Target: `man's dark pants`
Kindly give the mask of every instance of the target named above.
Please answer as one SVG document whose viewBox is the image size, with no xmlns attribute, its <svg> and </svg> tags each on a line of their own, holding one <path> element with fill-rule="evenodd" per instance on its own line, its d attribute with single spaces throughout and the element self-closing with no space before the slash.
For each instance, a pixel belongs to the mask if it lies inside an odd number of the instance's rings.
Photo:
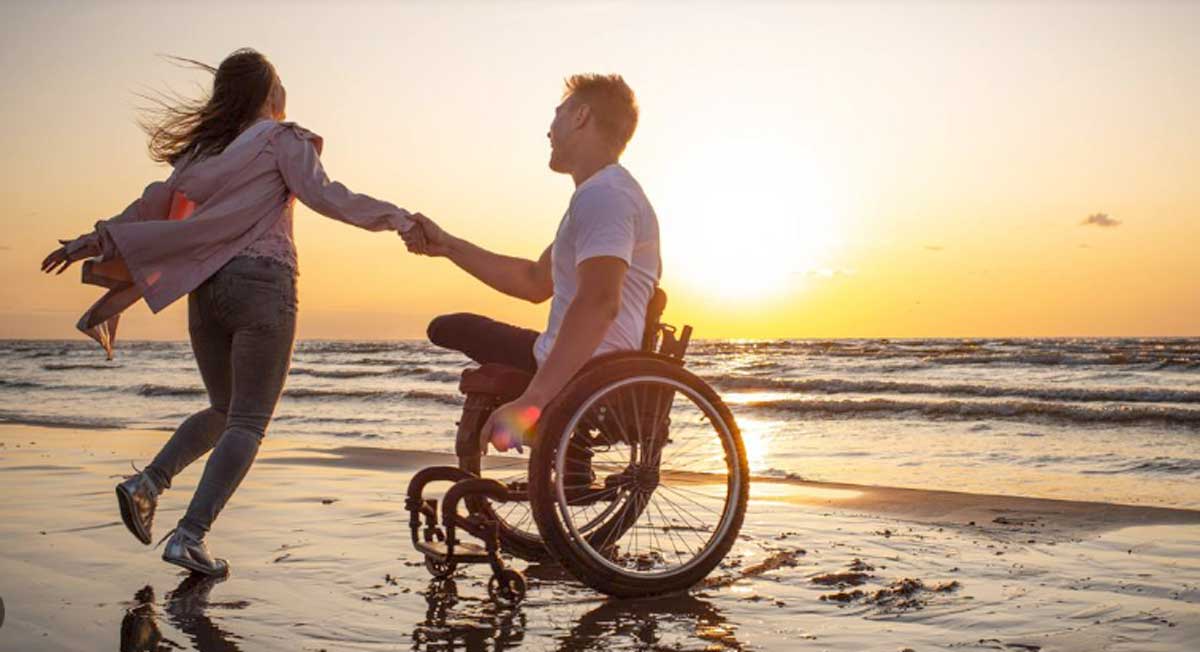
<svg viewBox="0 0 1200 652">
<path fill-rule="evenodd" d="M 427 333 L 429 340 L 437 346 L 462 352 L 479 364 L 500 363 L 532 373 L 537 372 L 537 362 L 533 354 L 533 348 L 539 332 L 502 323 L 483 316 L 469 313 L 455 313 L 436 317 L 428 326 Z"/>
</svg>

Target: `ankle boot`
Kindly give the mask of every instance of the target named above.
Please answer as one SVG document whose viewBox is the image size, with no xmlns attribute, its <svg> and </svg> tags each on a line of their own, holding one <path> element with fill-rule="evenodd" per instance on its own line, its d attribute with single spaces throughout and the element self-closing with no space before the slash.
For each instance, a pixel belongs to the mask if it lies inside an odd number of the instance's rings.
<svg viewBox="0 0 1200 652">
<path fill-rule="evenodd" d="M 152 526 L 159 495 L 161 491 L 145 471 L 140 471 L 128 477 L 116 486 L 116 493 L 123 522 L 132 534 L 145 545 L 150 545 L 152 538 Z"/>
<path fill-rule="evenodd" d="M 168 534 L 168 539 L 162 555 L 163 561 L 177 565 L 197 573 L 215 577 L 222 577 L 228 574 L 229 565 L 226 560 L 213 557 L 206 545 L 202 535 L 198 535 L 183 527 L 178 527 Z"/>
</svg>

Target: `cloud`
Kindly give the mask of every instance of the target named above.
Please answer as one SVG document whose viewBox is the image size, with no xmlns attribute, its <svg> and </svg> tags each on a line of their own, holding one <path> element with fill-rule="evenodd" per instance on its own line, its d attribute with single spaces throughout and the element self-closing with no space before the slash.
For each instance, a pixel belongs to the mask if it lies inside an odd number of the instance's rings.
<svg viewBox="0 0 1200 652">
<path fill-rule="evenodd" d="M 0 251 L 8 251 L 13 250 L 11 246 L 4 245 L 0 245 Z"/>
<path fill-rule="evenodd" d="M 1113 227 L 1118 226 L 1121 222 L 1111 218 L 1107 213 L 1096 213 L 1090 215 L 1084 220 L 1080 224 L 1086 226 L 1092 225 L 1102 227 Z"/>
<path fill-rule="evenodd" d="M 940 245 L 925 245 L 925 249 L 929 251 L 938 252 L 943 251 L 944 247 Z"/>
</svg>

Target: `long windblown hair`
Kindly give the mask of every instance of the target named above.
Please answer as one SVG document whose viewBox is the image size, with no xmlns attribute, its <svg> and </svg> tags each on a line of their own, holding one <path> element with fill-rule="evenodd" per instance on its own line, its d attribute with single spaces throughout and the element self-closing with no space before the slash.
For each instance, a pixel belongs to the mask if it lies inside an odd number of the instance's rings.
<svg viewBox="0 0 1200 652">
<path fill-rule="evenodd" d="M 235 50 L 216 68 L 194 60 L 177 57 L 169 57 L 176 62 L 213 73 L 212 91 L 196 100 L 175 94 L 142 95 L 153 105 L 144 109 L 139 125 L 148 136 L 150 157 L 155 161 L 175 164 L 186 157 L 197 159 L 220 153 L 247 127 L 256 120 L 276 81 L 276 70 L 263 54 L 249 48 Z"/>
</svg>

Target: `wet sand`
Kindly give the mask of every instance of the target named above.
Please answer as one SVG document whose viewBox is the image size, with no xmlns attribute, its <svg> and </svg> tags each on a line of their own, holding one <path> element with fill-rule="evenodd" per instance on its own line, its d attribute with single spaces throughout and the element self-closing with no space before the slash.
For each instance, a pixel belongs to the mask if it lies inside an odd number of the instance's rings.
<svg viewBox="0 0 1200 652">
<path fill-rule="evenodd" d="M 1200 515 L 1199 511 L 771 479 L 757 480 L 742 537 L 722 566 L 688 595 L 637 601 L 608 601 L 551 566 L 529 566 L 530 597 L 515 609 L 498 608 L 486 599 L 486 567 L 465 567 L 448 583 L 432 582 L 409 543 L 402 494 L 414 470 L 449 459 L 437 454 L 356 447 L 320 449 L 294 442 L 268 440 L 253 471 L 220 520 L 210 539 L 215 552 L 232 560 L 233 574 L 222 582 L 199 582 L 158 559 L 158 552 L 136 542 L 120 523 L 112 487 L 133 461 L 144 464 L 167 435 L 161 432 L 56 429 L 0 425 L 0 596 L 4 605 L 0 650 L 393 650 L 495 649 L 602 650 L 651 649 L 718 650 L 1189 650 L 1200 637 Z M 181 514 L 203 466 L 198 463 L 181 475 L 161 503 L 155 531 L 160 537 Z"/>
</svg>

